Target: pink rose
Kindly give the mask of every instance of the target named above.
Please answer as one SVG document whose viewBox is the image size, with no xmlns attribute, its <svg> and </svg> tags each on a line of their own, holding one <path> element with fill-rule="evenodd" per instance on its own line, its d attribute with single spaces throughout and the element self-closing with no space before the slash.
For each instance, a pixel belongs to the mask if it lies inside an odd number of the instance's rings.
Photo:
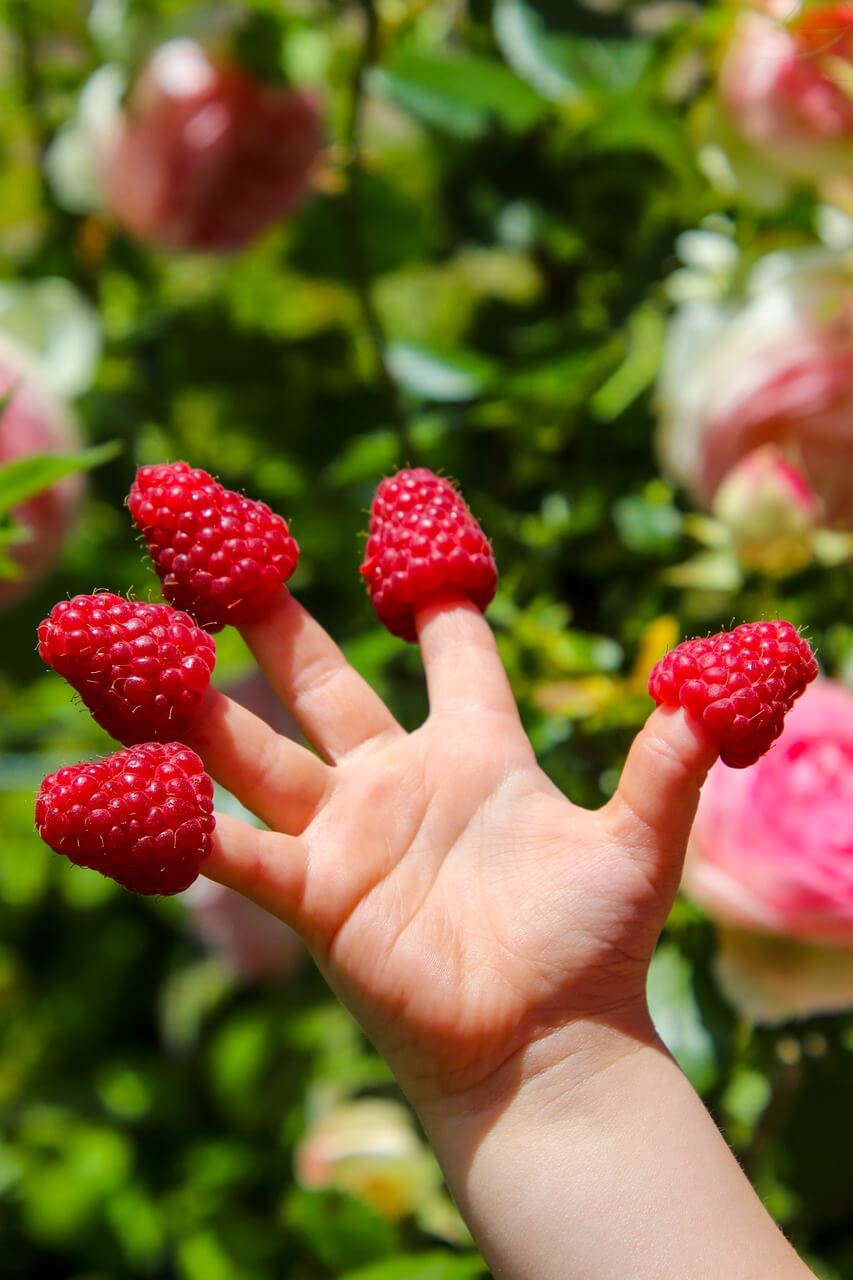
<svg viewBox="0 0 853 1280">
<path fill-rule="evenodd" d="M 685 890 L 719 921 L 815 941 L 853 947 L 853 695 L 834 682 L 822 679 L 810 687 L 788 715 L 783 734 L 771 751 L 750 769 L 739 771 L 715 765 L 704 789 L 692 835 L 685 877 Z"/>
<path fill-rule="evenodd" d="M 853 695 L 835 682 L 820 679 L 806 691 L 787 717 L 784 732 L 772 750 L 750 770 L 738 771 L 715 765 L 704 788 L 690 842 L 682 889 L 721 925 L 716 972 L 732 1001 L 755 1021 L 769 1021 L 853 1006 Z"/>
<path fill-rule="evenodd" d="M 749 454 L 731 470 L 716 493 L 712 511 L 730 530 L 740 562 L 744 567 L 771 575 L 783 576 L 803 568 L 812 559 L 813 537 L 820 514 L 814 495 L 801 473 L 772 445 L 765 445 Z"/>
<path fill-rule="evenodd" d="M 238 250 L 276 220 L 291 214 L 309 195 L 311 170 L 323 143 L 318 108 L 312 96 L 295 89 L 262 84 L 235 62 L 211 55 L 203 46 L 190 39 L 173 39 L 156 49 L 130 90 L 125 108 L 90 130 L 96 180 L 109 207 L 120 223 L 139 239 L 174 249 L 219 252 Z"/>
<path fill-rule="evenodd" d="M 737 16 L 720 74 L 719 90 L 723 110 L 731 125 L 764 164 L 791 179 L 814 179 L 848 172 L 853 162 L 853 96 L 850 92 L 850 78 L 853 73 L 853 6 L 846 2 L 801 8 L 793 4 L 747 7 Z"/>
<path fill-rule="evenodd" d="M 0 398 L 10 397 L 0 411 L 0 465 L 33 454 L 77 451 L 82 445 L 74 419 L 64 405 L 49 389 L 33 358 L 5 334 L 0 339 Z M 18 578 L 0 580 L 0 609 L 6 608 L 28 593 L 48 571 L 59 554 L 75 518 L 84 488 L 84 480 L 79 475 L 67 477 L 14 509 L 11 515 L 24 531 L 23 541 L 8 545 L 5 549 L 22 573 Z"/>
<path fill-rule="evenodd" d="M 744 300 L 689 300 L 675 311 L 668 332 L 659 390 L 661 414 L 659 449 L 664 469 L 687 488 L 703 507 L 710 507 L 721 484 L 734 467 L 756 449 L 771 444 L 804 475 L 819 502 L 821 522 L 843 529 L 853 528 L 853 485 L 849 482 L 853 460 L 853 257 L 818 249 L 774 254 L 758 261 L 749 277 Z"/>
<path fill-rule="evenodd" d="M 441 1174 L 437 1163 L 417 1132 L 411 1114 L 405 1106 L 392 1100 L 362 1098 L 334 1105 L 319 1116 L 304 1135 L 295 1153 L 295 1173 L 301 1185 L 310 1189 L 334 1187 L 364 1198 L 380 1214 L 395 1221 L 415 1213 L 434 1198 L 441 1184 Z"/>
</svg>

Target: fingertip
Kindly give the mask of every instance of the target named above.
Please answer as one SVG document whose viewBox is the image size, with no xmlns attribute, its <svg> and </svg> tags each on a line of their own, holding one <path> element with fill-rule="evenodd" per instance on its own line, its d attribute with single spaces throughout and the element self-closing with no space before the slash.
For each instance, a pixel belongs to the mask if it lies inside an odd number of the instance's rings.
<svg viewBox="0 0 853 1280">
<path fill-rule="evenodd" d="M 452 635 L 454 631 L 462 635 L 472 631 L 487 632 L 491 636 L 491 630 L 481 611 L 466 594 L 455 591 L 447 591 L 432 598 L 414 610 L 415 622 L 419 641 L 422 645 L 430 640 L 431 636 L 439 632 Z"/>
<path fill-rule="evenodd" d="M 478 606 L 465 594 L 449 592 L 432 599 L 416 610 L 415 617 L 417 633 L 426 672 L 430 704 L 432 712 L 457 712 L 462 709 L 490 710 L 517 716 L 516 705 L 491 627 Z"/>
<path fill-rule="evenodd" d="M 631 746 L 617 790 L 608 807 L 620 835 L 633 839 L 632 831 L 636 832 L 641 843 L 652 847 L 666 862 L 679 861 L 683 856 L 705 778 L 718 757 L 719 749 L 699 723 L 681 708 L 658 707 L 651 714 Z"/>
<path fill-rule="evenodd" d="M 719 745 L 714 741 L 696 718 L 681 708 L 659 706 L 650 714 L 640 734 L 647 735 L 658 740 L 664 749 L 680 762 L 685 771 L 703 780 L 719 755 Z"/>
</svg>

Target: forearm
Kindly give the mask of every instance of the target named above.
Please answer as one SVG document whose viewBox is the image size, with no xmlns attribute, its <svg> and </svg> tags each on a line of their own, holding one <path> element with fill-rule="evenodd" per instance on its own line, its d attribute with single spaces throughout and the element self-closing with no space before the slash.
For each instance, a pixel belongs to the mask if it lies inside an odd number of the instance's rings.
<svg viewBox="0 0 853 1280">
<path fill-rule="evenodd" d="M 426 1111 L 424 1120 L 457 1202 L 497 1279 L 508 1280 L 609 1280 L 630 1275 L 631 1280 L 767 1280 L 807 1280 L 811 1275 L 765 1211 L 698 1096 L 666 1052 L 654 1042 L 618 1044 L 619 1032 L 596 1028 L 592 1035 L 602 1037 L 602 1069 L 582 1077 L 578 1060 L 553 1066 L 473 1113 L 456 1106 Z"/>
</svg>

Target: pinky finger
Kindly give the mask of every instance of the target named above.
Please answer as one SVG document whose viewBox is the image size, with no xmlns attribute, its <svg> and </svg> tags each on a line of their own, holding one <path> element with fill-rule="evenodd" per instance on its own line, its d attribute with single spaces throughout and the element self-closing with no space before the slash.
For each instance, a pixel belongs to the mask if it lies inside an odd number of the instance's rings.
<svg viewBox="0 0 853 1280">
<path fill-rule="evenodd" d="M 239 892 L 295 928 L 299 928 L 307 865 L 307 848 L 300 838 L 260 829 L 241 819 L 217 813 L 212 852 L 203 865 L 203 874 L 215 881 Z"/>
</svg>

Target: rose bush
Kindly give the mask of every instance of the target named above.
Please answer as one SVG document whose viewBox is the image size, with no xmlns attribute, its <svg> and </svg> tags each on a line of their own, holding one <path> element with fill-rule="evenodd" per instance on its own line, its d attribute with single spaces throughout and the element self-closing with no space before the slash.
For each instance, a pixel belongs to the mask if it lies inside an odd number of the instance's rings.
<svg viewBox="0 0 853 1280">
<path fill-rule="evenodd" d="M 661 416 L 659 451 L 663 466 L 702 505 L 709 508 L 724 479 L 737 464 L 757 448 L 771 444 L 805 475 L 819 503 L 823 522 L 839 528 L 853 528 L 853 488 L 849 480 L 853 458 L 853 259 L 849 254 L 816 249 L 770 254 L 754 265 L 742 299 L 690 299 L 676 309 L 668 331 L 659 388 Z"/>
<path fill-rule="evenodd" d="M 31 355 L 7 334 L 0 336 L 0 403 L 0 445 L 0 465 L 31 454 L 76 451 L 82 443 L 76 424 L 67 408 L 48 388 L 44 377 Z M 19 576 L 0 579 L 0 609 L 7 607 L 27 594 L 54 563 L 73 524 L 85 486 L 79 474 L 67 477 L 12 510 L 11 517 L 22 529 L 22 539 L 6 545 L 3 549 L 18 567 Z"/>
<path fill-rule="evenodd" d="M 758 161 L 785 176 L 797 179 L 818 179 L 848 172 L 853 162 L 853 96 L 850 91 L 850 78 L 853 73 L 853 6 L 844 2 L 806 6 L 792 4 L 745 6 L 736 18 L 720 74 L 719 91 L 724 115 L 741 139 L 755 151 Z"/>
</svg>

